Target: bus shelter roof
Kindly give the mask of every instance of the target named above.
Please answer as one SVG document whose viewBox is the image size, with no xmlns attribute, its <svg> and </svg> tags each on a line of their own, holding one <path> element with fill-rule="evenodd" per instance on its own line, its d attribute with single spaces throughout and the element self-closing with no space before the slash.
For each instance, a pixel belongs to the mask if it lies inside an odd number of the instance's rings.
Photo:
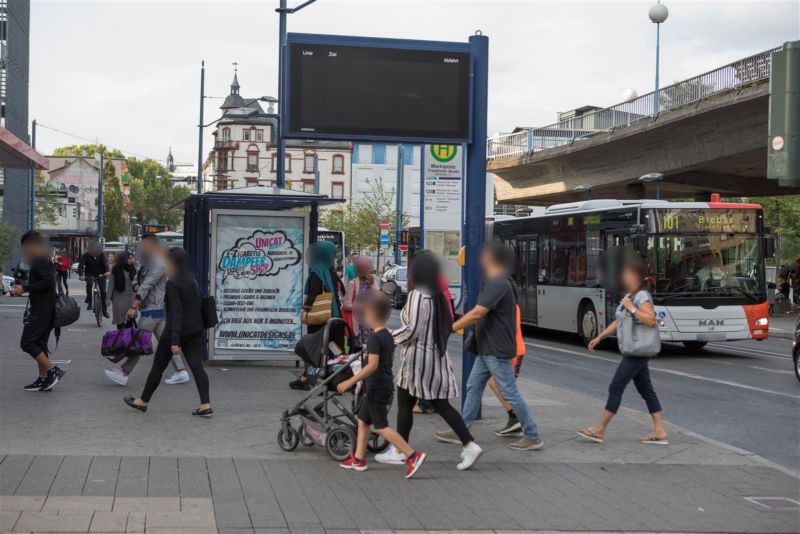
<svg viewBox="0 0 800 534">
<path fill-rule="evenodd" d="M 171 208 L 199 207 L 205 205 L 210 208 L 252 209 L 267 210 L 283 210 L 291 208 L 337 204 L 345 202 L 345 199 L 331 198 L 326 195 L 321 195 L 267 186 L 252 186 L 240 188 L 222 190 L 198 194 L 193 194 L 172 205 Z"/>
</svg>

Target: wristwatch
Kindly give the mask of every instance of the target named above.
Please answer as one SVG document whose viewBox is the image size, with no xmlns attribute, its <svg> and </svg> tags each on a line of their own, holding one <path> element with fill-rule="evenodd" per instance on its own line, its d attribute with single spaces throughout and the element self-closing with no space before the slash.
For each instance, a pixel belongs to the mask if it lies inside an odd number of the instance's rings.
<svg viewBox="0 0 800 534">
<path fill-rule="evenodd" d="M 635 306 L 631 312 L 629 312 L 633 315 L 637 315 L 636 314 L 638 310 L 637 306 L 636 308 Z"/>
</svg>

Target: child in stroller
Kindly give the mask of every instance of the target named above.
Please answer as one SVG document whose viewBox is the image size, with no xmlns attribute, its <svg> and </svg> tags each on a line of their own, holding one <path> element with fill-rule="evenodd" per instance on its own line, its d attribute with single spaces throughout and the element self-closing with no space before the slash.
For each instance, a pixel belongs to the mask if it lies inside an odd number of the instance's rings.
<svg viewBox="0 0 800 534">
<path fill-rule="evenodd" d="M 355 352 L 355 341 L 352 329 L 348 323 L 340 318 L 332 318 L 317 332 L 303 336 L 294 351 L 306 364 L 310 389 L 292 409 L 283 412 L 277 443 L 284 451 L 294 451 L 300 443 L 309 447 L 318 444 L 325 447 L 329 455 L 336 461 L 346 460 L 355 449 L 356 437 L 355 394 L 349 402 L 343 401 L 336 389 L 338 384 L 350 378 L 361 369 L 362 360 L 365 356 L 360 350 Z M 372 452 L 382 452 L 390 444 L 376 433 L 371 433 L 367 448 Z"/>
</svg>

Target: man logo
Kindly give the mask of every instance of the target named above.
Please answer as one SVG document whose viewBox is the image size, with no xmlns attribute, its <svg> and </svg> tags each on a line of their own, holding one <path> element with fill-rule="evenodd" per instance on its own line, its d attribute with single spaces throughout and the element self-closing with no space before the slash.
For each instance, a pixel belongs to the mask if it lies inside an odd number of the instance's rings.
<svg viewBox="0 0 800 534">
<path fill-rule="evenodd" d="M 698 321 L 698 325 L 701 326 L 706 326 L 710 327 L 717 326 L 724 326 L 725 323 L 723 319 L 710 319 L 704 320 L 702 319 Z"/>
<path fill-rule="evenodd" d="M 438 161 L 443 163 L 451 161 L 455 157 L 457 153 L 457 145 L 446 145 L 436 144 L 430 146 L 430 152 L 433 158 Z"/>
</svg>

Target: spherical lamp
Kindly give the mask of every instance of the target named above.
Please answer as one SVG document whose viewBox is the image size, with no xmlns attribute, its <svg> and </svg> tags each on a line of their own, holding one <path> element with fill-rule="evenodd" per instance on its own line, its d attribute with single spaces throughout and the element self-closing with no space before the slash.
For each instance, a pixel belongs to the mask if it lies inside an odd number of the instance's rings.
<svg viewBox="0 0 800 534">
<path fill-rule="evenodd" d="M 664 4 L 658 3 L 652 6 L 649 11 L 649 17 L 652 22 L 658 24 L 665 22 L 668 17 L 669 13 L 668 8 Z"/>
</svg>

